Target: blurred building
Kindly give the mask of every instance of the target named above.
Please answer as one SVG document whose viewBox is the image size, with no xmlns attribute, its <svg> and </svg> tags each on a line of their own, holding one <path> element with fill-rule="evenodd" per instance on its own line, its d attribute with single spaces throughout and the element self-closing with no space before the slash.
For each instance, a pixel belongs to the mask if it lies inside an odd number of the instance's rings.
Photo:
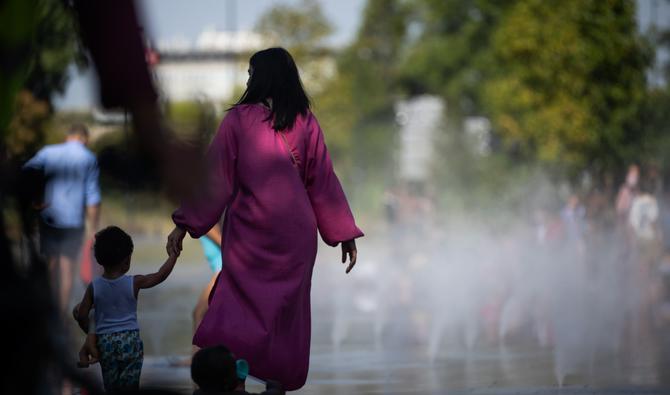
<svg viewBox="0 0 670 395">
<path fill-rule="evenodd" d="M 433 150 L 436 133 L 444 121 L 445 111 L 445 103 L 440 97 L 428 95 L 424 95 L 400 101 L 395 105 L 396 120 L 400 127 L 399 140 L 398 167 L 400 179 L 404 181 L 423 181 L 429 178 L 430 164 L 434 154 Z"/>
<path fill-rule="evenodd" d="M 154 73 L 162 96 L 171 101 L 207 100 L 216 101 L 231 100 L 237 88 L 244 86 L 248 76 L 248 58 L 255 51 L 263 48 L 263 41 L 260 35 L 246 31 L 218 31 L 209 29 L 202 32 L 192 46 L 188 41 L 177 39 L 159 42 L 157 48 L 158 60 L 154 67 Z"/>
<path fill-rule="evenodd" d="M 429 95 L 422 95 L 397 102 L 395 108 L 396 121 L 400 128 L 399 134 L 398 173 L 400 181 L 423 182 L 431 178 L 431 165 L 436 154 L 434 148 L 437 142 L 436 138 L 440 132 L 445 130 L 446 112 L 446 103 L 441 97 Z M 489 118 L 478 116 L 471 116 L 464 119 L 462 129 L 467 149 L 477 156 L 485 156 L 491 153 L 492 146 L 491 124 Z"/>
</svg>

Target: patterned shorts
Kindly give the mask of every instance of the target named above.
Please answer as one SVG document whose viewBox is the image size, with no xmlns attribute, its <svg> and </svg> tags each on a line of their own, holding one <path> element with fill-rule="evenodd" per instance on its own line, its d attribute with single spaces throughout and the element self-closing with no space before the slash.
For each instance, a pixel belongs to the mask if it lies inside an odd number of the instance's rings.
<svg viewBox="0 0 670 395">
<path fill-rule="evenodd" d="M 143 361 L 143 344 L 139 334 L 139 330 L 124 331 L 106 334 L 97 334 L 97 346 L 100 353 L 100 362 L 105 390 L 111 392 L 121 389 L 138 389 Z"/>
</svg>

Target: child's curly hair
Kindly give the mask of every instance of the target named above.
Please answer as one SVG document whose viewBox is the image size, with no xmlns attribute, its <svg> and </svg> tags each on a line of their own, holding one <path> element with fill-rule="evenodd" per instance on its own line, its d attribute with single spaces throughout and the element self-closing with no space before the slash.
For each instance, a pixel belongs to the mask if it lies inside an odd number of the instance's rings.
<svg viewBox="0 0 670 395">
<path fill-rule="evenodd" d="M 95 237 L 94 252 L 95 257 L 98 263 L 104 267 L 112 267 L 119 264 L 132 254 L 134 247 L 133 241 L 129 235 L 117 226 L 109 226 L 96 233 Z"/>
<path fill-rule="evenodd" d="M 237 387 L 239 380 L 236 371 L 236 361 L 234 356 L 224 345 L 218 345 L 201 349 L 193 355 L 191 366 L 191 375 L 192 379 L 203 391 L 224 392 L 232 391 Z"/>
</svg>

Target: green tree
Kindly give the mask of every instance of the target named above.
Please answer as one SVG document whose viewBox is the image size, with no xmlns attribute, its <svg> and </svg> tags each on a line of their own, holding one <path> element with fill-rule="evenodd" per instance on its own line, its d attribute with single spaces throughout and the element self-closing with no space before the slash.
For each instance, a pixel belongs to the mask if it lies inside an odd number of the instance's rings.
<svg viewBox="0 0 670 395">
<path fill-rule="evenodd" d="M 516 149 L 526 159 L 539 161 L 559 171 L 574 175 L 584 169 L 590 169 L 596 173 L 614 169 L 633 159 L 641 144 L 639 131 L 635 127 L 640 106 L 646 95 L 645 71 L 650 62 L 650 52 L 638 32 L 635 21 L 635 2 L 626 0 L 569 0 L 558 2 L 527 0 L 516 4 L 500 23 L 494 34 L 492 45 L 497 72 L 485 85 L 483 92 L 486 108 L 506 146 Z"/>
<path fill-rule="evenodd" d="M 369 0 L 366 5 L 361 25 L 353 42 L 338 55 L 336 74 L 328 83 L 322 94 L 315 97 L 316 109 L 325 129 L 329 131 L 329 145 L 337 161 L 341 175 L 352 186 L 364 186 L 359 195 L 370 197 L 382 187 L 378 183 L 384 179 L 380 175 L 391 172 L 396 128 L 394 117 L 394 104 L 400 93 L 398 81 L 398 60 L 404 50 L 409 12 L 403 1 L 395 0 Z"/>
<path fill-rule="evenodd" d="M 52 110 L 51 103 L 52 95 L 63 91 L 68 80 L 67 69 L 73 61 L 81 66 L 85 65 L 85 57 L 77 39 L 73 16 L 61 0 L 37 0 L 17 1 L 11 0 L 2 3 L 0 7 L 0 21 L 3 27 L 0 37 L 0 47 L 5 61 L 1 62 L 2 72 L 0 76 L 0 127 L 5 145 L 15 157 L 29 156 L 37 148 L 43 144 L 45 137 L 43 124 Z M 43 107 L 47 109 L 46 116 L 42 111 Z"/>
<path fill-rule="evenodd" d="M 27 160 L 31 154 L 35 152 L 41 147 L 44 136 L 45 127 L 50 115 L 48 106 L 45 101 L 37 100 L 29 90 L 22 90 L 16 97 L 15 107 L 15 112 L 9 125 L 10 132 L 5 142 L 8 153 L 18 160 Z"/>
<path fill-rule="evenodd" d="M 257 22 L 255 30 L 263 36 L 267 45 L 284 47 L 292 54 L 300 69 L 304 83 L 311 92 L 320 92 L 323 88 L 323 81 L 328 78 L 329 64 L 332 60 L 332 55 L 326 46 L 325 41 L 333 31 L 333 27 L 323 13 L 320 4 L 315 0 L 303 0 L 295 6 L 277 5 L 261 16 Z"/>
<path fill-rule="evenodd" d="M 351 103 L 359 117 L 365 118 L 368 113 L 375 118 L 379 112 L 389 111 L 399 94 L 398 77 L 398 60 L 404 51 L 409 13 L 409 9 L 402 1 L 394 0 L 369 0 L 365 8 L 362 23 L 353 42 L 339 57 L 338 70 L 343 77 L 351 79 L 350 86 L 352 90 L 350 94 Z"/>
<path fill-rule="evenodd" d="M 641 134 L 640 138 L 644 143 L 640 151 L 640 156 L 648 158 L 655 164 L 659 165 L 664 174 L 668 174 L 670 170 L 670 157 L 668 153 L 670 149 L 670 113 L 668 109 L 670 105 L 670 62 L 666 62 L 661 70 L 665 79 L 664 84 L 653 85 L 644 102 L 640 114 L 638 128 Z M 663 50 L 670 51 L 670 29 L 660 30 L 653 29 L 649 33 L 650 39 L 655 45 L 657 51 Z M 669 185 L 666 179 L 665 186 L 667 189 Z"/>
<path fill-rule="evenodd" d="M 64 2 L 60 0 L 38 0 L 36 9 L 37 17 L 39 21 L 33 34 L 32 51 L 33 55 L 30 61 L 29 72 L 25 84 L 25 88 L 31 91 L 36 98 L 51 104 L 52 95 L 56 93 L 63 93 L 68 81 L 68 67 L 74 62 L 80 69 L 87 65 L 85 54 L 77 35 L 78 29 L 74 18 L 70 10 L 64 6 Z"/>
<path fill-rule="evenodd" d="M 7 126 L 11 119 L 14 108 L 15 96 L 23 85 L 27 75 L 26 71 L 31 54 L 31 41 L 34 30 L 38 24 L 38 20 L 34 14 L 34 10 L 37 0 L 8 0 L 0 3 L 0 45 L 0 50 L 3 60 L 0 64 L 0 134 L 4 140 L 8 132 Z"/>
<path fill-rule="evenodd" d="M 275 6 L 261 16 L 256 24 L 256 30 L 263 35 L 271 43 L 282 45 L 288 49 L 297 58 L 310 55 L 313 51 L 324 48 L 324 41 L 333 31 L 332 26 L 323 13 L 319 3 L 315 0 L 303 0 L 294 7 L 283 5 Z"/>
<path fill-rule="evenodd" d="M 495 71 L 498 65 L 494 64 L 491 43 L 492 35 L 508 9 L 510 9 L 518 0 L 414 0 L 409 2 L 413 11 L 411 18 L 411 32 L 408 45 L 410 49 L 402 59 L 400 81 L 405 91 L 411 94 L 429 93 L 438 95 L 447 100 L 449 116 L 457 120 L 469 115 L 482 115 L 482 85 Z"/>
</svg>

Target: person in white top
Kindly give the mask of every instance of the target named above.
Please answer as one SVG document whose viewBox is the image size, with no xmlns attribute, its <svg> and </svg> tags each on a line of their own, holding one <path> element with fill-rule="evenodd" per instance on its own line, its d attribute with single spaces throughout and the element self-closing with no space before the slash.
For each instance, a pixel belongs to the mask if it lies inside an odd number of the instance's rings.
<svg viewBox="0 0 670 395">
<path fill-rule="evenodd" d="M 650 242 L 658 239 L 659 233 L 658 229 L 659 209 L 656 197 L 651 194 L 646 188 L 644 188 L 632 199 L 628 216 L 628 221 L 634 236 L 640 241 Z"/>
</svg>

